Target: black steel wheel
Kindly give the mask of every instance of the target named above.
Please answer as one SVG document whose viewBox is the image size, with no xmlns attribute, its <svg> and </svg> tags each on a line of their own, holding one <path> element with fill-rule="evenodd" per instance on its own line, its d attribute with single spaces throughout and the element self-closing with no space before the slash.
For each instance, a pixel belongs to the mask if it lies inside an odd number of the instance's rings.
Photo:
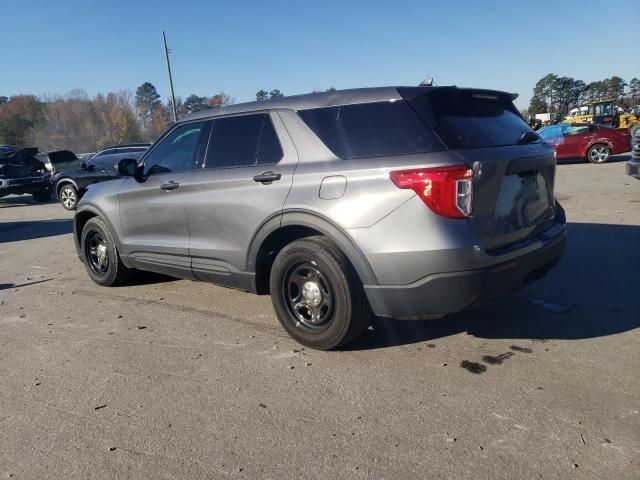
<svg viewBox="0 0 640 480">
<path fill-rule="evenodd" d="M 270 278 L 270 289 L 273 305 L 279 320 L 287 332 L 300 343 L 308 347 L 323 350 L 337 348 L 353 340 L 370 324 L 371 312 L 359 278 L 346 257 L 334 243 L 324 236 L 313 236 L 294 241 L 286 246 L 278 253 L 271 269 Z"/>
<path fill-rule="evenodd" d="M 102 233 L 96 230 L 92 230 L 87 237 L 85 244 L 85 257 L 87 260 L 89 268 L 91 268 L 94 274 L 98 276 L 104 276 L 107 274 L 109 265 L 109 256 L 107 242 Z"/>
<path fill-rule="evenodd" d="M 98 284 L 104 286 L 114 286 L 124 283 L 129 277 L 131 273 L 131 269 L 127 268 L 122 262 L 120 258 L 111 232 L 103 220 L 98 217 L 94 217 L 87 221 L 83 228 L 81 237 L 82 259 L 88 274 L 93 281 Z"/>
<path fill-rule="evenodd" d="M 292 265 L 284 276 L 281 291 L 284 296 L 290 314 L 294 316 L 299 322 L 298 326 L 312 332 L 327 328 L 333 314 L 334 295 L 330 284 L 316 264 L 309 262 L 302 262 Z"/>
</svg>

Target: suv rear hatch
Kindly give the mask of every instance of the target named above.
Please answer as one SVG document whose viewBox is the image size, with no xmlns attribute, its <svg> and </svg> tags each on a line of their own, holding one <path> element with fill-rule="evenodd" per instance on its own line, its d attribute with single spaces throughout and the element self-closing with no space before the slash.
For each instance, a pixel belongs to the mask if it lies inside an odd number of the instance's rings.
<svg viewBox="0 0 640 480">
<path fill-rule="evenodd" d="M 555 215 L 555 202 L 553 194 L 555 169 L 555 159 L 552 148 L 540 141 L 538 137 L 524 121 L 512 103 L 513 95 L 503 92 L 473 89 L 461 89 L 454 87 L 411 87 L 397 89 L 425 122 L 440 138 L 448 149 L 459 155 L 474 172 L 473 187 L 473 209 L 468 221 L 483 248 L 489 253 L 494 249 L 507 246 L 533 236 L 547 229 L 553 224 Z"/>
</svg>

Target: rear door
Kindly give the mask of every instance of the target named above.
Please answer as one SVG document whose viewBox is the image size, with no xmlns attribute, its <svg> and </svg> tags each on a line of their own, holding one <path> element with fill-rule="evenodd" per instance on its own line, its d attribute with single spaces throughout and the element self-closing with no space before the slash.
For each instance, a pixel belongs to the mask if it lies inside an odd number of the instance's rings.
<svg viewBox="0 0 640 480">
<path fill-rule="evenodd" d="M 277 113 L 262 112 L 229 117 L 217 117 L 212 126 L 206 154 L 195 170 L 187 208 L 188 224 L 193 274 L 198 279 L 216 282 L 245 289 L 249 288 L 249 277 L 242 273 L 246 268 L 246 256 L 249 245 L 257 229 L 264 221 L 281 212 L 292 183 L 292 176 L 298 160 L 297 154 Z"/>
<path fill-rule="evenodd" d="M 473 197 L 473 211 L 468 221 L 483 248 L 489 250 L 517 242 L 548 228 L 553 224 L 555 203 L 553 194 L 555 170 L 555 160 L 552 147 L 540 141 L 513 106 L 511 95 L 503 92 L 445 87 L 436 87 L 416 95 L 416 88 L 400 92 L 439 136 L 448 148 L 458 154 L 474 172 Z"/>
<path fill-rule="evenodd" d="M 186 199 L 190 192 L 193 166 L 202 154 L 210 125 L 209 121 L 196 121 L 179 124 L 166 134 L 144 159 L 144 174 L 141 181 L 131 177 L 125 179 L 119 192 L 119 205 L 122 234 L 121 239 L 124 254 L 128 256 L 136 267 L 184 277 L 191 277 L 191 272 L 188 248 L 189 244 L 189 233 L 186 214 Z"/>
</svg>

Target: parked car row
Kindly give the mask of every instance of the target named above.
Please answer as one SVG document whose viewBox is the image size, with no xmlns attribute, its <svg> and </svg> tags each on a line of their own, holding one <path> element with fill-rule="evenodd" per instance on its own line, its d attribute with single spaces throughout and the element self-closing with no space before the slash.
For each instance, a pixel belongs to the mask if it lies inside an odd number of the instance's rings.
<svg viewBox="0 0 640 480">
<path fill-rule="evenodd" d="M 68 210 L 74 210 L 79 200 L 86 191 L 88 186 L 96 183 L 114 179 L 119 177 L 118 168 L 119 161 L 125 158 L 138 160 L 151 145 L 147 143 L 138 143 L 111 147 L 101 150 L 75 168 L 70 168 L 55 174 L 52 181 L 53 187 L 58 199 L 64 208 Z"/>
<path fill-rule="evenodd" d="M 631 136 L 628 129 L 620 129 L 602 125 L 584 123 L 562 124 L 546 126 L 537 132 L 540 137 L 555 148 L 557 160 L 574 159 L 584 159 L 596 164 L 605 163 L 611 155 L 627 152 L 631 149 Z"/>
<path fill-rule="evenodd" d="M 149 147 L 149 143 L 137 143 L 106 148 L 92 155 L 83 161 L 70 150 L 61 150 L 39 153 L 37 148 L 29 148 L 17 149 L 9 145 L 0 145 L 0 198 L 12 194 L 31 194 L 37 202 L 47 202 L 54 192 L 65 209 L 73 210 L 86 189 L 91 184 L 119 177 L 117 167 L 119 160 L 124 158 L 139 159 Z"/>
</svg>

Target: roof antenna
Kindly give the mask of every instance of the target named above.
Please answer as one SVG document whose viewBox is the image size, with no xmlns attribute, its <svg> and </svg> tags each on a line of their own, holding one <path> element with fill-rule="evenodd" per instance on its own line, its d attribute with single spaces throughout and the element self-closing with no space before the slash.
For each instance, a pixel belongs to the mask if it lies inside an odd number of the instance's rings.
<svg viewBox="0 0 640 480">
<path fill-rule="evenodd" d="M 431 77 L 427 77 L 418 85 L 421 86 L 433 86 L 433 78 Z"/>
</svg>

